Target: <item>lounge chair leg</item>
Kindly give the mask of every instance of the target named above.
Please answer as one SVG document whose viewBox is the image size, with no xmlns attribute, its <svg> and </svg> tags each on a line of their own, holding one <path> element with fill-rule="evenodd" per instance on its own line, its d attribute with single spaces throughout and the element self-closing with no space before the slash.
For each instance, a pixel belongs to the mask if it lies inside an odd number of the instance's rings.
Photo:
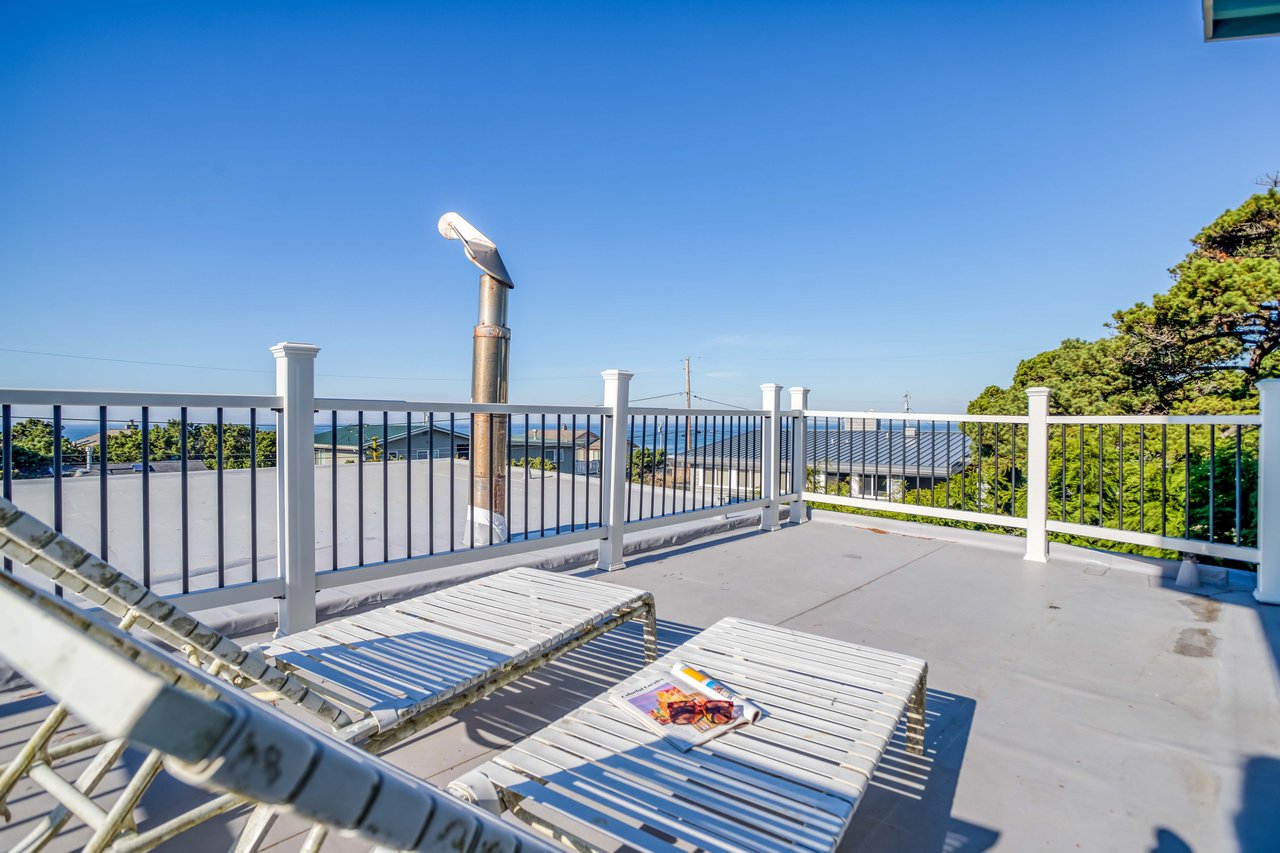
<svg viewBox="0 0 1280 853">
<path fill-rule="evenodd" d="M 457 797 L 497 816 L 501 816 L 504 810 L 499 792 L 488 777 L 477 771 L 471 771 L 448 784 L 447 788 L 449 793 Z"/>
<path fill-rule="evenodd" d="M 130 780 L 107 814 L 103 826 L 96 831 L 84 848 L 87 853 L 96 853 L 107 848 L 111 843 L 127 826 L 136 831 L 136 825 L 132 825 L 134 809 L 140 799 L 162 768 L 163 753 L 152 751 L 147 756 L 142 765 Z"/>
<path fill-rule="evenodd" d="M 51 779 L 37 778 L 35 765 L 27 770 L 34 781 L 46 789 L 59 802 L 12 850 L 25 853 L 40 850 L 60 832 L 72 815 L 66 799 L 47 784 L 57 779 L 51 768 L 46 768 Z M 122 740 L 116 739 L 108 742 L 91 760 L 72 785 L 60 784 L 66 787 L 65 795 L 84 799 L 86 803 L 103 778 L 110 770 L 126 749 L 127 744 Z M 100 812 L 91 802 L 88 807 Z"/>
<path fill-rule="evenodd" d="M 652 663 L 657 659 L 658 655 L 657 622 L 655 605 L 651 600 L 646 606 L 644 618 L 644 639 L 645 659 L 647 663 Z"/>
<path fill-rule="evenodd" d="M 299 853 L 319 853 L 328 835 L 328 827 L 321 824 L 315 824 L 308 833 L 300 850 Z"/>
<path fill-rule="evenodd" d="M 259 849 L 276 818 L 277 812 L 275 806 L 264 804 L 258 804 L 254 809 L 249 819 L 241 832 L 233 849 L 234 853 L 252 853 Z"/>
<path fill-rule="evenodd" d="M 31 765 L 45 753 L 49 740 L 54 736 L 67 717 L 66 706 L 59 702 L 45 720 L 18 753 L 0 773 L 0 814 L 6 822 L 11 818 L 5 803 L 14 786 L 28 771 Z"/>
<path fill-rule="evenodd" d="M 907 712 L 906 739 L 908 752 L 918 755 L 924 755 L 924 748 L 927 668 L 922 674 L 910 698 Z"/>
</svg>

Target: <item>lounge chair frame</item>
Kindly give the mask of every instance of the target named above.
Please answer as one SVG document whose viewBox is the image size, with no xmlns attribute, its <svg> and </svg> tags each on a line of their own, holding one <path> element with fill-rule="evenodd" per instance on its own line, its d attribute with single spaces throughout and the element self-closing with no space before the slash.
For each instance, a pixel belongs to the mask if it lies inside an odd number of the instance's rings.
<svg viewBox="0 0 1280 853">
<path fill-rule="evenodd" d="M 17 562 L 95 604 L 116 619 L 124 629 L 139 628 L 186 655 L 190 662 L 270 700 L 287 700 L 325 722 L 337 737 L 375 753 L 399 742 L 590 641 L 635 619 L 643 623 L 646 660 L 657 657 L 656 618 L 653 597 L 646 592 L 519 568 L 384 608 L 391 609 L 438 601 L 444 596 L 508 596 L 523 583 L 571 593 L 597 604 L 579 609 L 568 623 L 549 631 L 553 635 L 526 652 L 478 671 L 474 666 L 458 683 L 382 712 L 365 706 L 348 690 L 335 690 L 303 671 L 311 661 L 302 653 L 293 656 L 298 665 L 273 660 L 263 649 L 242 647 L 4 499 L 0 497 L 0 550 Z M 111 810 L 103 810 L 88 798 L 123 750 L 123 745 L 95 733 L 55 748 L 49 743 L 66 718 L 66 709 L 59 704 L 15 758 L 0 771 L 0 816 L 5 815 L 4 801 L 18 780 L 29 775 L 61 803 L 19 844 L 22 850 L 35 851 L 51 840 L 74 814 L 96 828 L 87 850 L 98 850 L 123 833 L 132 838 L 115 846 L 122 850 L 147 850 L 195 824 L 236 807 L 240 801 L 225 797 L 142 833 L 134 833 L 133 808 L 161 767 L 154 757 L 145 762 Z M 53 762 L 95 747 L 102 750 L 75 784 L 67 783 L 51 770 Z M 266 647 L 284 652 L 317 636 L 330 643 L 334 631 L 365 615 L 283 638 Z M 264 834 L 271 820 L 265 813 L 258 822 Z M 470 628 L 484 627 L 479 617 Z M 528 600 L 539 603 L 535 589 Z M 456 618 L 449 624 L 467 626 Z"/>
<path fill-rule="evenodd" d="M 460 849 L 497 853 L 550 853 L 547 842 L 468 806 L 379 759 L 302 724 L 193 667 L 159 653 L 125 633 L 13 577 L 0 572 L 0 652 L 31 679 L 107 737 L 151 749 L 176 776 L 234 799 L 291 808 L 303 817 L 365 839 L 383 849 L 410 850 Z"/>
<path fill-rule="evenodd" d="M 669 673 L 677 661 L 701 668 L 762 707 L 763 718 L 683 753 L 606 696 L 600 696 L 449 784 L 450 792 L 498 815 L 506 812 L 582 852 L 627 849 L 672 853 L 693 847 L 702 850 L 834 850 L 840 843 L 880 761 L 902 724 L 900 762 L 924 753 L 927 663 L 915 658 L 740 619 L 723 619 L 621 684 L 623 690 Z"/>
</svg>

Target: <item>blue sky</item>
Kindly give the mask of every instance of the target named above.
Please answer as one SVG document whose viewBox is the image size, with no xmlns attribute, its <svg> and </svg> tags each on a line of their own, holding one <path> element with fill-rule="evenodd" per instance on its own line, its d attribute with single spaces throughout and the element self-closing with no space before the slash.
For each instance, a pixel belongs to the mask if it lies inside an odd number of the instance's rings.
<svg viewBox="0 0 1280 853">
<path fill-rule="evenodd" d="M 1098 337 L 1111 312 L 1167 287 L 1167 272 L 1199 227 L 1255 190 L 1254 178 L 1280 167 L 1280 110 L 1270 108 L 1280 70 L 1280 38 L 1203 44 L 1199 2 L 982 2 L 633 4 L 5 3 L 0 15 L 0 386 L 251 392 L 271 390 L 269 345 L 286 338 L 320 344 L 320 393 L 429 400 L 467 397 L 476 271 L 433 227 L 442 211 L 458 210 L 496 240 L 518 286 L 511 298 L 513 402 L 597 403 L 602 368 L 633 369 L 636 398 L 681 390 L 683 356 L 694 355 L 694 393 L 712 400 L 754 405 L 761 381 L 811 385 L 815 406 L 898 409 L 909 390 L 915 409 L 959 410 L 987 384 L 1007 382 L 1017 361 L 1071 336 Z"/>
</svg>

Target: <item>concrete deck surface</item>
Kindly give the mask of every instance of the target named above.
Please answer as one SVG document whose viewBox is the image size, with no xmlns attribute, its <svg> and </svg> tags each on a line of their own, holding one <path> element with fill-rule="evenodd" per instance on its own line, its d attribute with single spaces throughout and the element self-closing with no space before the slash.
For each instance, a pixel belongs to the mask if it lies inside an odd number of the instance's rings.
<svg viewBox="0 0 1280 853">
<path fill-rule="evenodd" d="M 842 846 L 844 851 L 1272 851 L 1280 848 L 1280 608 L 1258 607 L 1248 592 L 1211 590 L 1201 595 L 1172 587 L 1158 576 L 1060 557 L 1039 565 L 1021 560 L 1021 540 L 985 534 L 952 543 L 923 525 L 902 536 L 820 519 L 773 533 L 739 532 L 632 559 L 627 569 L 598 577 L 599 581 L 649 589 L 656 595 L 664 651 L 723 616 L 735 615 L 915 655 L 930 662 L 927 750 L 924 760 L 906 754 L 899 741 L 886 756 Z M 429 780 L 444 783 L 588 699 L 642 664 L 638 630 L 604 637 L 388 753 L 388 759 Z M 5 760 L 48 707 L 42 696 L 0 693 L 0 760 Z M 0 826 L 0 849 L 11 848 L 49 804 L 25 782 L 13 797 L 14 823 Z M 243 814 L 208 823 L 167 850 L 225 850 Z M 167 778 L 145 802 L 149 819 L 166 816 L 191 794 Z M 273 849 L 296 849 L 304 826 L 285 816 L 272 829 Z M 88 836 L 82 828 L 61 837 L 49 849 L 77 849 Z M 346 839 L 332 839 L 325 850 L 364 849 Z M 118 789 L 124 777 L 116 771 L 105 789 Z"/>
</svg>

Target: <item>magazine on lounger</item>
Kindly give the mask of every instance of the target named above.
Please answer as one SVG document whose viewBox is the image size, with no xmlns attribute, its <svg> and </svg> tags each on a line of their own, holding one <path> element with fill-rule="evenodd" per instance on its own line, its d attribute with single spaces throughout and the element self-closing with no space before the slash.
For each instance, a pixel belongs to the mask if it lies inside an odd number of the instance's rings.
<svg viewBox="0 0 1280 853">
<path fill-rule="evenodd" d="M 754 722 L 762 716 L 759 708 L 704 672 L 682 662 L 676 662 L 669 675 L 658 675 L 624 691 L 616 691 L 609 696 L 613 702 L 626 709 L 681 751 L 686 751 L 737 727 Z"/>
</svg>

